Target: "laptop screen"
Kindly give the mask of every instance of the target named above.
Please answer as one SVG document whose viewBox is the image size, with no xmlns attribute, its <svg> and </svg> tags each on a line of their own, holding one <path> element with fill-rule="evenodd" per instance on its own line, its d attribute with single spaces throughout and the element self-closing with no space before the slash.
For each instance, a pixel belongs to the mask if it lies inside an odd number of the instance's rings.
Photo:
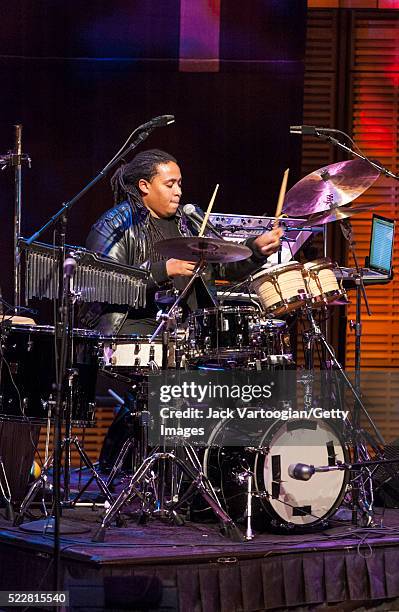
<svg viewBox="0 0 399 612">
<path fill-rule="evenodd" d="M 369 259 L 369 269 L 377 271 L 389 275 L 390 275 L 393 256 L 394 234 L 395 223 L 394 220 L 385 218 L 373 213 L 370 244 Z"/>
</svg>

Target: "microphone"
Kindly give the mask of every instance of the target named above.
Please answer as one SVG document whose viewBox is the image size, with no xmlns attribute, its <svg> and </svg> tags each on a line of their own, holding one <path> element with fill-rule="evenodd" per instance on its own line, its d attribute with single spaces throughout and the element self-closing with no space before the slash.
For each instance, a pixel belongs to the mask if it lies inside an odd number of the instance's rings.
<svg viewBox="0 0 399 612">
<path fill-rule="evenodd" d="M 162 127 L 166 126 L 175 122 L 175 119 L 173 115 L 163 115 L 154 118 L 139 127 L 138 129 L 141 130 L 153 129 L 158 127 Z"/>
<path fill-rule="evenodd" d="M 336 132 L 339 130 L 328 128 L 318 127 L 314 126 L 302 125 L 296 126 L 290 126 L 289 130 L 291 134 L 311 135 L 315 135 L 317 136 L 321 134 L 327 134 L 332 132 Z"/>
<path fill-rule="evenodd" d="M 73 276 L 75 272 L 77 266 L 77 262 L 74 258 L 70 257 L 68 257 L 64 262 L 63 267 L 64 279 L 71 279 Z"/>
<path fill-rule="evenodd" d="M 187 204 L 183 206 L 183 212 L 189 217 L 196 221 L 201 225 L 203 221 L 204 217 L 196 211 L 196 207 L 192 204 Z M 207 225 L 206 223 L 206 228 L 212 231 L 217 238 L 222 239 L 224 238 L 218 231 L 212 223 L 208 220 Z"/>
<path fill-rule="evenodd" d="M 288 473 L 290 477 L 297 480 L 308 481 L 315 473 L 335 471 L 348 469 L 346 465 L 337 463 L 336 465 L 315 467 L 314 465 L 309 465 L 301 463 L 295 464 L 290 464 L 288 468 Z"/>
</svg>

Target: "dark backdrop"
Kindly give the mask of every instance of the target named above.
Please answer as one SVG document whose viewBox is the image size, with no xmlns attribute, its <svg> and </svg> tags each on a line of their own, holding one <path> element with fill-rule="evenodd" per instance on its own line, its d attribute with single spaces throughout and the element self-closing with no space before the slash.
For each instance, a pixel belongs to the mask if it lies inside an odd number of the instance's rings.
<svg viewBox="0 0 399 612">
<path fill-rule="evenodd" d="M 206 208 L 216 183 L 221 187 L 213 210 L 252 214 L 273 213 L 284 168 L 290 167 L 290 185 L 297 180 L 300 163 L 300 139 L 290 138 L 288 125 L 301 122 L 306 21 L 306 0 L 254 0 L 246 3 L 221 0 L 220 18 L 219 72 L 179 72 L 179 42 L 180 4 L 178 0 L 126 0 L 75 2 L 15 0 L 0 7 L 0 83 L 0 154 L 14 147 L 14 123 L 23 123 L 23 150 L 32 157 L 32 168 L 23 170 L 23 201 L 22 234 L 27 236 L 37 229 L 101 169 L 137 125 L 159 114 L 175 114 L 176 124 L 156 130 L 142 147 L 165 148 L 179 159 L 183 173 L 183 202 L 195 202 Z M 91 223 L 113 203 L 107 178 L 91 190 L 70 212 L 67 241 L 71 244 L 83 244 Z M 13 173 L 8 169 L 0 174 L 1 245 L 1 281 L 4 297 L 12 297 Z M 52 238 L 47 234 L 41 239 L 48 242 Z"/>
</svg>

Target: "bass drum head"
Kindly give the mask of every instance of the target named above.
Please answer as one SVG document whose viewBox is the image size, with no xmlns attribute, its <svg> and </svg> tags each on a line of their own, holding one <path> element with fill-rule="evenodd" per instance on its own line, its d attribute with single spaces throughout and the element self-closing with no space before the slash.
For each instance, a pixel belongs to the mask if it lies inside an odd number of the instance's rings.
<svg viewBox="0 0 399 612">
<path fill-rule="evenodd" d="M 254 469 L 256 480 L 256 488 L 262 505 L 273 527 L 293 527 L 301 530 L 321 524 L 337 510 L 344 496 L 348 478 L 345 470 L 316 473 L 307 481 L 293 479 L 288 472 L 289 466 L 300 463 L 317 466 L 331 466 L 348 460 L 347 447 L 341 442 L 341 436 L 331 422 L 317 419 L 279 422 L 267 432 L 260 446 L 268 449 L 267 454 L 258 453 L 255 460 Z"/>
</svg>

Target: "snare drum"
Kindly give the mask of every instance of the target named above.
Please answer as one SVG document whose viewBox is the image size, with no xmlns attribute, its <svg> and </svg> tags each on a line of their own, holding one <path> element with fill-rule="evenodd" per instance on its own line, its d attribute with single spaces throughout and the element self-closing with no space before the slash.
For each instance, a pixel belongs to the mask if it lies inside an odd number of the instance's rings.
<svg viewBox="0 0 399 612">
<path fill-rule="evenodd" d="M 163 347 L 161 337 L 157 337 L 152 343 L 150 340 L 151 336 L 122 335 L 118 336 L 100 336 L 101 366 L 104 371 L 125 376 L 136 376 L 145 375 L 162 369 L 163 351 Z M 177 344 L 172 334 L 168 346 L 168 368 L 172 368 L 176 365 L 175 360 L 176 348 L 182 341 L 180 337 Z"/>
<path fill-rule="evenodd" d="M 47 416 L 47 401 L 55 399 L 54 385 L 56 377 L 54 352 L 55 352 L 54 326 L 34 325 L 12 325 L 4 328 L 1 339 L 4 359 L 0 374 L 0 419 L 15 420 L 27 419 L 45 423 Z M 74 329 L 72 335 L 72 366 L 79 372 L 72 389 L 72 422 L 77 426 L 94 424 L 95 395 L 98 367 L 98 333 L 86 330 Z"/>
<path fill-rule="evenodd" d="M 323 258 L 304 264 L 303 271 L 304 277 L 313 306 L 322 306 L 327 303 L 346 296 L 345 292 L 339 284 L 334 271 L 338 267 L 328 258 Z"/>
<path fill-rule="evenodd" d="M 302 307 L 306 302 L 308 298 L 308 293 L 303 274 L 303 265 L 296 261 L 287 263 L 276 265 L 258 272 L 252 277 L 251 287 L 256 293 L 265 312 L 277 315 L 282 315 Z"/>
</svg>

